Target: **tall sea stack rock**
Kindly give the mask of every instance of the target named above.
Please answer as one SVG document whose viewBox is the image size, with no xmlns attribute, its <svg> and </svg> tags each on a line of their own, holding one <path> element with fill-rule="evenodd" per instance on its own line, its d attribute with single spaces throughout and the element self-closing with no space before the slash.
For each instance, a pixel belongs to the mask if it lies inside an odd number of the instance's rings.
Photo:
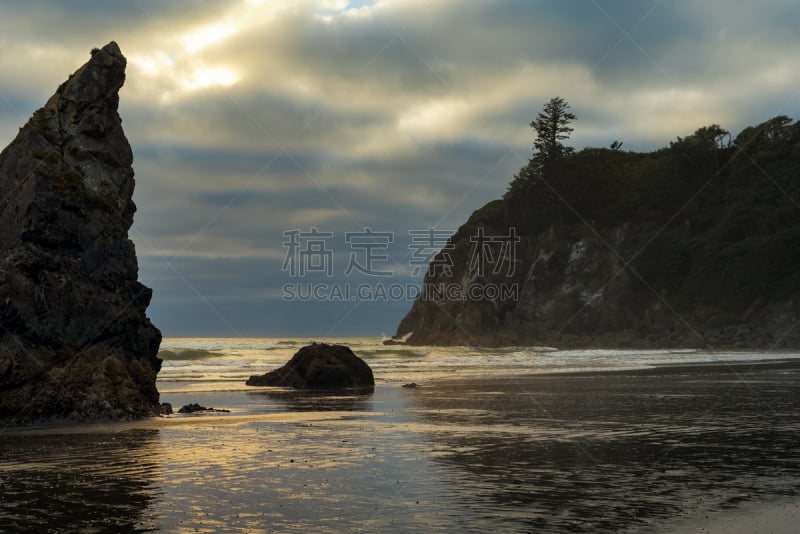
<svg viewBox="0 0 800 534">
<path fill-rule="evenodd" d="M 132 201 L 134 186 L 131 148 L 124 134 L 118 113 L 119 89 L 124 85 L 126 59 L 113 41 L 101 49 L 93 49 L 90 60 L 63 83 L 43 108 L 39 109 L 0 155 L 0 419 L 15 422 L 60 418 L 88 421 L 135 418 L 159 413 L 159 395 L 154 383 L 162 361 L 156 356 L 162 335 L 144 314 L 153 292 L 137 281 L 138 267 L 134 246 L 127 236 L 136 207 Z"/>
</svg>

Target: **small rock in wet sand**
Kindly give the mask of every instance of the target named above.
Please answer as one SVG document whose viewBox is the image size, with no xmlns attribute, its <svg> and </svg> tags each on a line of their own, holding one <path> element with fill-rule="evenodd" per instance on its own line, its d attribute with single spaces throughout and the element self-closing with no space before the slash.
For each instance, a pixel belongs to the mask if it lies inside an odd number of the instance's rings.
<svg viewBox="0 0 800 534">
<path fill-rule="evenodd" d="M 229 413 L 231 410 L 223 409 L 217 409 L 209 407 L 204 407 L 196 403 L 192 403 L 186 405 L 179 409 L 178 413 L 186 414 L 187 413 L 210 412 L 225 413 Z"/>
</svg>

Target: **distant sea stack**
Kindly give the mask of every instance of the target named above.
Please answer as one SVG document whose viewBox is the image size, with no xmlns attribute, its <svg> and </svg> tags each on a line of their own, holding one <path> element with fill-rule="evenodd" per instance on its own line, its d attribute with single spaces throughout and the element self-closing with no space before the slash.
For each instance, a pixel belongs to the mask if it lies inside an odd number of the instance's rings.
<svg viewBox="0 0 800 534">
<path fill-rule="evenodd" d="M 563 158 L 546 179 L 529 165 L 522 168 L 504 197 L 474 212 L 429 266 L 420 295 L 398 327 L 395 339 L 405 338 L 407 345 L 537 346 L 619 348 L 663 347 L 780 349 L 800 347 L 800 179 L 800 125 L 787 117 L 778 117 L 745 129 L 734 139 L 711 136 L 720 127 L 705 127 L 652 153 L 637 153 L 611 149 L 585 149 Z"/>
<path fill-rule="evenodd" d="M 93 49 L 90 60 L 61 85 L 43 108 L 39 109 L 0 155 L 0 368 L 0 418 L 14 423 L 54 418 L 89 421 L 123 419 L 157 415 L 160 410 L 156 379 L 162 361 L 156 357 L 162 336 L 145 314 L 153 292 L 137 281 L 138 267 L 134 246 L 127 236 L 136 209 L 132 199 L 134 184 L 131 148 L 124 134 L 118 113 L 119 91 L 125 80 L 126 59 L 113 41 L 101 49 Z"/>
</svg>

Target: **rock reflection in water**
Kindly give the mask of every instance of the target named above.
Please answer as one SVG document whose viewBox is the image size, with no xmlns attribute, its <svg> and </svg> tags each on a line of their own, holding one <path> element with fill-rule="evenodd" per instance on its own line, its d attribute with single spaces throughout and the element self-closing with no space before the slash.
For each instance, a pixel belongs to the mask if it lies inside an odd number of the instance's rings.
<svg viewBox="0 0 800 534">
<path fill-rule="evenodd" d="M 731 508 L 745 501 L 767 501 L 800 495 L 800 374 L 794 366 L 773 365 L 751 370 L 720 367 L 587 375 L 538 376 L 508 381 L 461 383 L 417 392 L 423 419 L 440 427 L 428 435 L 435 445 L 434 457 L 439 464 L 451 468 L 461 487 L 457 490 L 484 513 L 470 521 L 477 530 L 534 529 L 538 532 L 640 530 L 648 525 L 662 524 L 680 516 L 691 516 Z"/>
<path fill-rule="evenodd" d="M 141 524 L 142 515 L 154 498 L 158 453 L 158 430 L 137 430 L 118 433 L 22 435 L 0 435 L 0 489 L 0 532 L 23 532 L 130 531 Z"/>
<path fill-rule="evenodd" d="M 276 389 L 261 390 L 247 393 L 251 395 L 262 395 L 285 404 L 288 411 L 302 412 L 317 411 L 372 411 L 372 396 L 375 388 L 316 390 L 302 390 Z"/>
</svg>

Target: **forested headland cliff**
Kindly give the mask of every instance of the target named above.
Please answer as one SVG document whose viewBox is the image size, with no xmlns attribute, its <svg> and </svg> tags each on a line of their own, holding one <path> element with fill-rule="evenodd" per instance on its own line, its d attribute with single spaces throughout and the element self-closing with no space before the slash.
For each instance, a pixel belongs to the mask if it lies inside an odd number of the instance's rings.
<svg viewBox="0 0 800 534">
<path fill-rule="evenodd" d="M 734 137 L 717 125 L 707 126 L 652 153 L 625 152 L 617 141 L 609 149 L 589 148 L 575 152 L 561 144 L 572 130 L 568 105 L 559 98 L 561 117 L 546 109 L 532 125 L 538 134 L 533 159 L 514 177 L 505 196 L 476 210 L 429 266 L 421 292 L 395 334 L 409 344 L 478 345 L 488 346 L 529 345 L 620 347 L 679 346 L 702 348 L 742 347 L 777 348 L 800 346 L 800 149 L 800 124 L 782 115 L 745 129 Z M 448 286 L 449 295 L 439 290 Z"/>
</svg>

